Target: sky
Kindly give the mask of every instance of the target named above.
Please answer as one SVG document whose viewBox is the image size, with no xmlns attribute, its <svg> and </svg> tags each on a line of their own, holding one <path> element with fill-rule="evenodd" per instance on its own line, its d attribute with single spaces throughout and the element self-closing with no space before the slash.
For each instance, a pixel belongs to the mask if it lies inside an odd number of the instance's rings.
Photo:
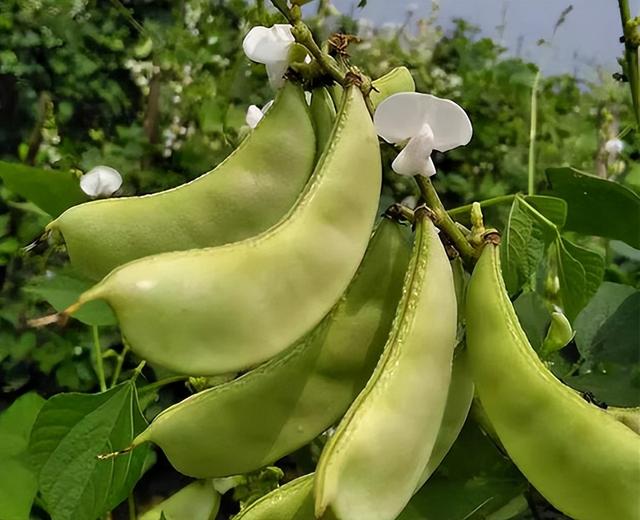
<svg viewBox="0 0 640 520">
<path fill-rule="evenodd" d="M 451 27 L 451 19 L 461 17 L 480 27 L 483 35 L 494 38 L 508 48 L 511 54 L 517 54 L 538 64 L 546 74 L 571 73 L 587 79 L 593 79 L 596 75 L 596 68 L 601 67 L 610 72 L 618 71 L 616 59 L 622 53 L 622 46 L 619 42 L 621 27 L 616 0 L 439 0 L 440 7 L 438 21 L 444 28 Z M 404 21 L 408 6 L 414 6 L 417 16 L 427 17 L 431 10 L 431 0 L 369 0 L 364 9 L 354 9 L 355 0 L 334 0 L 334 5 L 343 12 L 348 13 L 353 11 L 355 16 L 369 19 L 378 24 Z M 540 47 L 535 43 L 542 38 L 550 40 L 556 22 L 562 11 L 571 4 L 573 8 L 553 39 L 551 47 Z M 640 15 L 640 0 L 630 0 L 631 14 Z M 498 28 L 505 20 L 505 30 L 501 36 Z"/>
</svg>

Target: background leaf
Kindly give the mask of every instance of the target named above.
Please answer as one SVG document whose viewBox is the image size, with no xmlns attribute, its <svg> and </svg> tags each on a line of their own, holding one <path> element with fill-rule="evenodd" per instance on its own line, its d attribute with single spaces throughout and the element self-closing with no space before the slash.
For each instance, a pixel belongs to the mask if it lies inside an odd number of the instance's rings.
<svg viewBox="0 0 640 520">
<path fill-rule="evenodd" d="M 591 175 L 569 167 L 547 169 L 546 174 L 550 187 L 551 193 L 567 201 L 568 211 L 566 229 L 589 235 L 594 235 L 621 240 L 636 248 L 640 248 L 640 197 L 630 189 L 618 183 Z"/>
<path fill-rule="evenodd" d="M 54 520 L 94 520 L 117 505 L 126 498 L 143 472 L 145 459 L 149 450 L 145 445 L 127 454 L 103 462 L 95 458 L 98 454 L 122 449 L 128 446 L 136 434 L 143 430 L 146 424 L 138 406 L 134 383 L 129 380 L 101 394 L 81 394 L 77 393 L 59 394 L 49 399 L 40 412 L 33 428 L 29 449 L 31 460 L 37 472 L 40 491 L 48 512 Z"/>
<path fill-rule="evenodd" d="M 569 320 L 573 321 L 581 310 L 585 307 L 600 285 L 604 274 L 604 260 L 598 253 L 574 244 L 566 239 L 560 237 L 555 246 L 558 271 L 558 275 L 560 282 L 560 295 L 565 313 Z"/>
<path fill-rule="evenodd" d="M 8 189 L 30 201 L 54 218 L 70 207 L 89 199 L 80 188 L 78 179 L 74 174 L 68 171 L 50 170 L 28 166 L 22 164 L 0 161 L 0 177 Z"/>
<path fill-rule="evenodd" d="M 37 491 L 37 480 L 25 457 L 32 427 L 41 408 L 46 400 L 34 393 L 27 393 L 19 398 L 6 410 L 0 416 L 0 520 L 28 520 L 33 501 Z"/>
<path fill-rule="evenodd" d="M 65 269 L 57 272 L 50 272 L 45 276 L 37 278 L 28 285 L 24 290 L 34 294 L 50 303 L 55 310 L 61 312 L 78 299 L 79 295 L 94 285 L 96 283 L 83 278 L 70 269 Z M 85 304 L 72 316 L 86 324 L 99 326 L 108 325 L 114 325 L 118 322 L 110 307 L 103 301 L 95 301 Z"/>
</svg>

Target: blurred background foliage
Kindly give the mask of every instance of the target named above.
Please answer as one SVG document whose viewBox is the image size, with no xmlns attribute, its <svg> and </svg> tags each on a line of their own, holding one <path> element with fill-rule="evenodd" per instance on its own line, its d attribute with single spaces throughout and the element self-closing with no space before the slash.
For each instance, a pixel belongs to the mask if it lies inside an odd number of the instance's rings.
<svg viewBox="0 0 640 520">
<path fill-rule="evenodd" d="M 174 186 L 208 171 L 228 154 L 243 136 L 245 111 L 250 104 L 263 105 L 273 97 L 263 67 L 249 62 L 242 52 L 241 40 L 252 25 L 270 25 L 280 20 L 262 1 L 226 0 L 128 0 L 4 0 L 0 4 L 0 160 L 78 174 L 103 163 L 119 170 L 125 179 L 120 195 L 148 193 Z M 411 70 L 418 90 L 451 99 L 467 109 L 475 130 L 471 145 L 434 158 L 439 172 L 435 183 L 448 208 L 487 198 L 527 190 L 531 97 L 538 66 L 506 55 L 505 50 L 463 20 L 457 20 L 451 30 L 445 32 L 431 19 L 407 18 L 405 25 L 379 27 L 338 13 L 325 0 L 308 23 L 322 41 L 334 32 L 357 34 L 361 41 L 350 48 L 352 61 L 374 78 L 402 64 Z M 65 329 L 29 330 L 24 320 L 51 310 L 41 303 L 44 289 L 64 294 L 70 287 L 46 282 L 64 270 L 65 258 L 62 248 L 47 249 L 43 254 L 25 253 L 22 248 L 39 237 L 51 216 L 0 184 L 0 410 L 26 391 L 34 390 L 46 398 L 60 391 L 97 391 L 92 328 L 75 322 Z M 538 128 L 536 140 L 536 186 L 543 188 L 545 167 L 570 165 L 640 190 L 639 142 L 633 132 L 629 90 L 602 71 L 598 83 L 584 83 L 569 75 L 542 77 L 538 89 Z M 608 250 L 606 279 L 638 287 L 638 252 L 620 244 Z M 122 342 L 115 326 L 99 327 L 108 380 L 121 360 Z M 389 202 L 416 195 L 413 183 L 387 172 L 384 192 Z M 159 396 L 146 410 L 148 417 L 188 393 L 180 384 Z M 290 458 L 300 469 L 318 449 L 312 445 L 308 453 Z M 605 143 L 620 137 L 625 142 L 622 150 L 611 150 Z M 124 362 L 124 375 L 138 362 L 129 358 Z M 147 378 L 163 377 L 149 371 Z"/>
</svg>

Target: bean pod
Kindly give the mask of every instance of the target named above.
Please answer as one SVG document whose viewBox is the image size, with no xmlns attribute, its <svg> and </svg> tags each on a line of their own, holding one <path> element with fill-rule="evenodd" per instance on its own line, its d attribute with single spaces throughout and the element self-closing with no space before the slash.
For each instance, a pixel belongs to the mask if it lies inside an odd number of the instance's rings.
<svg viewBox="0 0 640 520">
<path fill-rule="evenodd" d="M 214 477 L 249 472 L 269 464 L 306 444 L 338 420 L 364 386 L 380 355 L 392 322 L 409 256 L 408 240 L 399 224 L 383 219 L 373 236 L 363 262 L 346 292 L 330 314 L 306 337 L 280 355 L 231 382 L 203 391 L 171 407 L 159 414 L 145 431 L 134 440 L 134 446 L 146 441 L 152 441 L 160 446 L 176 469 L 185 474 L 198 477 Z"/>
<path fill-rule="evenodd" d="M 540 360 L 528 341 L 507 294 L 501 272 L 499 246 L 487 244 L 473 272 L 467 294 L 466 316 L 469 359 L 478 395 L 489 420 L 506 451 L 525 476 L 556 508 L 577 520 L 638 520 L 640 516 L 640 435 L 605 411 L 588 402 L 557 379 Z"/>
<path fill-rule="evenodd" d="M 451 267 L 434 225 L 422 209 L 416 212 L 416 235 L 413 253 L 403 287 L 403 293 L 384 353 L 367 385 L 352 405 L 323 451 L 318 464 L 315 491 L 315 513 L 318 518 L 345 520 L 393 520 L 403 509 L 418 486 L 433 449 L 444 413 L 451 374 L 452 360 L 456 337 L 456 298 Z"/>
<path fill-rule="evenodd" d="M 84 275 L 92 279 L 100 279 L 116 267 L 130 261 L 157 253 L 213 246 L 239 241 L 265 231 L 279 221 L 290 209 L 304 188 L 313 169 L 316 158 L 316 141 L 308 107 L 301 88 L 289 82 L 278 94 L 274 103 L 263 119 L 234 152 L 213 170 L 190 182 L 169 190 L 150 195 L 93 201 L 70 208 L 48 226 L 48 230 L 59 231 L 64 238 L 72 264 Z"/>
</svg>

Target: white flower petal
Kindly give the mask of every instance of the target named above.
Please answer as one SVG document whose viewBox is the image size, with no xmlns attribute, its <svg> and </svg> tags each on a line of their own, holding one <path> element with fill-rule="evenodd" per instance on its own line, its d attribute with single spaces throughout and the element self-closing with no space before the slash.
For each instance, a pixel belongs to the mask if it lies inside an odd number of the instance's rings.
<svg viewBox="0 0 640 520">
<path fill-rule="evenodd" d="M 118 190 L 122 184 L 122 178 L 118 171 L 110 167 L 101 165 L 93 168 L 80 178 L 80 186 L 83 192 L 92 197 L 106 197 L 110 196 Z"/>
<path fill-rule="evenodd" d="M 281 88 L 284 84 L 284 75 L 287 70 L 288 66 L 288 61 L 281 61 L 279 62 L 272 62 L 266 64 L 267 73 L 270 85 L 275 89 Z"/>
<path fill-rule="evenodd" d="M 443 152 L 468 143 L 472 134 L 472 127 L 468 117 L 463 109 L 452 101 L 421 93 L 398 93 L 387 98 L 378 106 L 374 116 L 374 121 L 378 134 L 389 143 L 400 143 L 416 135 L 422 128 L 425 123 L 432 127 L 434 135 L 434 144 L 433 148 Z"/>
<path fill-rule="evenodd" d="M 418 134 L 411 138 L 406 146 L 398 155 L 392 164 L 392 168 L 397 174 L 408 176 L 422 175 L 427 176 L 433 176 L 436 172 L 435 167 L 430 157 L 433 147 L 434 139 L 434 135 L 430 127 L 427 123 Z"/>
<path fill-rule="evenodd" d="M 243 40 L 243 49 L 248 58 L 256 62 L 266 64 L 285 61 L 286 62 L 291 44 L 293 44 L 295 40 L 291 32 L 291 26 L 287 24 L 276 24 L 270 28 L 259 26 L 252 28 Z"/>
<path fill-rule="evenodd" d="M 255 128 L 260 121 L 264 115 L 261 109 L 255 105 L 250 105 L 247 110 L 245 120 L 247 125 L 251 128 Z"/>
<path fill-rule="evenodd" d="M 605 143 L 604 147 L 606 152 L 612 155 L 617 155 L 621 153 L 624 147 L 624 143 L 619 139 L 610 139 Z"/>
</svg>

